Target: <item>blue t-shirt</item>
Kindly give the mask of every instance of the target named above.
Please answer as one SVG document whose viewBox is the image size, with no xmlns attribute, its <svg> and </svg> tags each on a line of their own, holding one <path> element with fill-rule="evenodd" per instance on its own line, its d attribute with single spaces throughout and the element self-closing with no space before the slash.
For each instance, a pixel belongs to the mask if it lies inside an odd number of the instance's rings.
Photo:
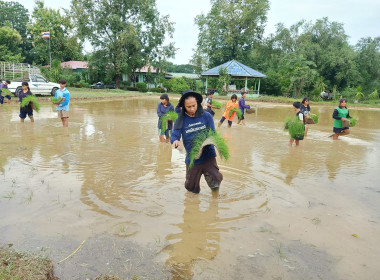
<svg viewBox="0 0 380 280">
<path fill-rule="evenodd" d="M 184 146 L 187 152 L 185 161 L 186 165 L 190 163 L 189 154 L 192 148 L 192 141 L 197 134 L 197 133 L 211 129 L 215 131 L 214 121 L 210 113 L 204 112 L 203 116 L 197 117 L 191 117 L 185 114 L 184 120 L 183 121 L 183 125 L 181 129 L 173 129 L 171 137 L 171 144 L 176 140 L 180 140 L 182 135 L 183 139 Z M 202 154 L 200 158 L 194 161 L 194 165 L 200 164 L 212 157 L 216 157 L 216 153 L 213 144 L 205 147 Z"/>
<path fill-rule="evenodd" d="M 70 94 L 66 87 L 63 90 L 59 89 L 55 92 L 55 98 L 65 98 L 65 100 L 56 107 L 57 112 L 58 111 L 62 110 L 69 111 Z"/>
</svg>

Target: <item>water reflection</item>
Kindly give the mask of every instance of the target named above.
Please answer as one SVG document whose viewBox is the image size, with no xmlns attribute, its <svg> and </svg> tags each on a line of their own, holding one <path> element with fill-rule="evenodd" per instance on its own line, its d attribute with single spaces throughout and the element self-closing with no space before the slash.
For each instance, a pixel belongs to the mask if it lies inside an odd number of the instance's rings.
<svg viewBox="0 0 380 280">
<path fill-rule="evenodd" d="M 201 210 L 201 200 L 199 195 L 190 193 L 186 193 L 184 203 L 185 208 L 183 215 L 183 222 L 177 225 L 181 232 L 174 234 L 169 234 L 165 239 L 173 243 L 164 249 L 170 254 L 165 264 L 170 267 L 170 271 L 172 275 L 172 279 L 193 279 L 193 267 L 197 261 L 208 261 L 213 259 L 219 252 L 220 234 L 224 229 L 218 227 L 221 221 L 218 215 L 218 198 L 210 199 L 208 208 Z"/>
</svg>

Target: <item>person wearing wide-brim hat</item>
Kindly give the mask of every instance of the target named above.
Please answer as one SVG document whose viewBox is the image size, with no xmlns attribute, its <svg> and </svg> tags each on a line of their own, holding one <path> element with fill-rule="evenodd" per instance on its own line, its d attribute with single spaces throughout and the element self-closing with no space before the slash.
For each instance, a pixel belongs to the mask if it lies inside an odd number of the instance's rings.
<svg viewBox="0 0 380 280">
<path fill-rule="evenodd" d="M 192 90 L 187 90 L 183 92 L 178 104 L 182 109 L 174 125 L 171 137 L 171 141 L 173 148 L 177 148 L 180 144 L 181 136 L 187 153 L 185 161 L 186 165 L 186 173 L 185 188 L 189 191 L 195 193 L 200 193 L 200 179 L 203 174 L 207 183 L 212 190 L 213 191 L 217 192 L 223 177 L 219 170 L 216 160 L 216 154 L 214 146 L 210 145 L 205 147 L 200 158 L 194 161 L 194 166 L 189 170 L 190 159 L 189 155 L 192 149 L 192 140 L 201 132 L 205 133 L 210 129 L 215 130 L 214 122 L 210 113 L 204 111 L 202 107 L 202 95 Z"/>
</svg>

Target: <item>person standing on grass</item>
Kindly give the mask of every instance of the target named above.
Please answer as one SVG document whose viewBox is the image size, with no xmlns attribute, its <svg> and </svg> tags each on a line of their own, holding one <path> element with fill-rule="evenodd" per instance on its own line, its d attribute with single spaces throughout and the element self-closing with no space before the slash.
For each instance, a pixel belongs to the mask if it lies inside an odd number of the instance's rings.
<svg viewBox="0 0 380 280">
<path fill-rule="evenodd" d="M 249 109 L 251 108 L 250 106 L 245 104 L 245 100 L 247 93 L 245 92 L 241 92 L 241 98 L 239 100 L 238 104 L 242 114 L 240 120 L 238 120 L 237 124 L 245 125 L 244 116 L 245 109 Z"/>
<path fill-rule="evenodd" d="M 33 113 L 33 109 L 31 104 L 30 103 L 24 107 L 23 106 L 22 108 L 20 104 L 20 112 L 19 116 L 22 123 L 25 119 L 28 114 L 29 119 L 30 117 L 31 122 L 34 122 Z M 33 95 L 32 94 L 29 87 L 28 82 L 22 82 L 22 89 L 19 93 L 19 102 L 21 103 L 23 99 L 24 98 L 29 95 Z"/>
<path fill-rule="evenodd" d="M 167 94 L 162 94 L 160 97 L 160 103 L 158 103 L 157 110 L 157 114 L 159 118 L 158 121 L 159 138 L 160 142 L 167 142 L 167 144 L 170 140 L 170 136 L 169 134 L 173 124 L 172 121 L 168 121 L 168 123 L 165 131 L 162 130 L 162 124 L 161 120 L 164 115 L 168 112 L 170 111 L 174 111 L 174 106 L 169 102 L 169 98 Z"/>
<path fill-rule="evenodd" d="M 57 103 L 53 103 L 57 105 L 56 109 L 58 113 L 58 117 L 61 118 L 62 123 L 64 127 L 68 127 L 69 110 L 70 96 L 70 92 L 67 90 L 66 85 L 66 81 L 65 79 L 61 79 L 59 80 L 60 88 L 55 93 L 55 98 L 60 99 Z"/>
<path fill-rule="evenodd" d="M 302 114 L 300 110 L 301 104 L 302 103 L 298 102 L 299 101 L 293 103 L 293 108 L 296 113 L 296 116 L 300 122 L 305 123 L 304 121 L 304 117 L 303 112 Z M 292 146 L 293 142 L 295 142 L 296 146 L 299 146 L 299 141 L 302 140 L 303 140 L 304 136 L 301 137 L 293 138 L 292 137 L 289 141 L 289 146 Z"/>
<path fill-rule="evenodd" d="M 202 154 L 199 159 L 194 160 L 194 165 L 189 171 L 190 156 L 193 146 L 193 139 L 201 132 L 205 132 L 210 129 L 215 131 L 214 121 L 211 115 L 203 110 L 202 105 L 202 95 L 191 90 L 186 90 L 183 94 L 179 102 L 179 106 L 183 109 L 175 122 L 171 137 L 171 141 L 173 148 L 177 148 L 180 144 L 181 136 L 187 153 L 185 161 L 186 165 L 186 173 L 185 188 L 189 191 L 195 193 L 200 193 L 200 181 L 202 174 L 203 174 L 208 185 L 214 193 L 212 194 L 217 194 L 223 177 L 219 170 L 216 160 L 216 153 L 213 145 L 209 145 L 204 147 Z"/>
<path fill-rule="evenodd" d="M 342 98 L 339 101 L 339 107 L 335 108 L 332 116 L 334 120 L 333 126 L 333 130 L 334 134 L 332 135 L 333 139 L 333 140 L 337 140 L 340 135 L 346 135 L 350 134 L 350 132 L 349 127 L 344 127 L 343 122 L 350 118 L 349 111 L 347 107 L 347 103 L 346 99 Z"/>
<path fill-rule="evenodd" d="M 2 89 L 8 89 L 8 86 L 11 82 L 8 80 L 4 81 L 4 82 L 0 84 L 0 104 L 3 104 L 4 98 L 4 96 L 2 96 Z M 8 93 L 6 96 L 5 94 L 5 98 L 7 98 L 7 103 L 9 104 L 11 101 L 11 97 Z"/>
</svg>

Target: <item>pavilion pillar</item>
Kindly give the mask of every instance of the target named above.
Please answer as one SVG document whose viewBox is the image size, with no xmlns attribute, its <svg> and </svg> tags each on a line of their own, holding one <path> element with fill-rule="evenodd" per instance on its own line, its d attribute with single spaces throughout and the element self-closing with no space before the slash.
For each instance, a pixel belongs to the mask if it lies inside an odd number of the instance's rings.
<svg viewBox="0 0 380 280">
<path fill-rule="evenodd" d="M 248 90 L 247 85 L 247 77 L 245 77 L 245 91 L 247 91 Z"/>
<path fill-rule="evenodd" d="M 260 80 L 259 78 L 258 85 L 258 95 L 260 92 Z"/>
<path fill-rule="evenodd" d="M 205 94 L 207 94 L 208 80 L 208 76 L 206 76 L 205 89 Z"/>
</svg>

